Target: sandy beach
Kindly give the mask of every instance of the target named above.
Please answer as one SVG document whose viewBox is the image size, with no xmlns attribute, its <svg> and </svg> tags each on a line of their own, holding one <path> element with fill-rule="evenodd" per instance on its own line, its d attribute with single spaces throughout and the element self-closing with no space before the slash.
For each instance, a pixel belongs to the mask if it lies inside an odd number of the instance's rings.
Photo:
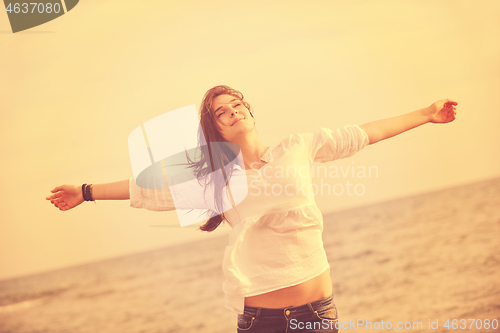
<svg viewBox="0 0 500 333">
<path fill-rule="evenodd" d="M 492 327 L 500 318 L 500 178 L 330 214 L 324 216 L 324 244 L 330 263 L 335 299 L 343 332 L 500 332 Z M 0 333 L 57 333 L 62 332 L 83 333 L 236 332 L 236 315 L 224 308 L 223 279 L 221 260 L 227 240 L 226 236 L 210 240 L 179 245 L 99 262 L 0 282 Z M 466 329 L 460 329 L 460 319 L 466 319 Z M 396 329 L 399 322 L 408 328 Z M 450 327 L 454 318 L 458 328 Z M 450 329 L 445 327 L 448 318 Z"/>
</svg>

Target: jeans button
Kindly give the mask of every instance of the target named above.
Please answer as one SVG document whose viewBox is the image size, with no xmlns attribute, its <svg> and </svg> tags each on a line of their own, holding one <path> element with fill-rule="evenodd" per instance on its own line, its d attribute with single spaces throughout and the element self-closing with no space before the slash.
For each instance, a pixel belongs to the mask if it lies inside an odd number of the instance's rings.
<svg viewBox="0 0 500 333">
<path fill-rule="evenodd" d="M 286 310 L 285 312 L 287 316 L 288 315 L 290 314 L 290 310 Z"/>
</svg>

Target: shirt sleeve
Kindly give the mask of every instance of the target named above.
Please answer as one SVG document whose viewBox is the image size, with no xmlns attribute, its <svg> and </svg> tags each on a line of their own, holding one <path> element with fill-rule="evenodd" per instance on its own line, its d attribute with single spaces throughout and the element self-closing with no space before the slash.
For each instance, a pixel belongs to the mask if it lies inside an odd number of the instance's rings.
<svg viewBox="0 0 500 333">
<path fill-rule="evenodd" d="M 369 144 L 369 138 L 365 131 L 355 124 L 351 124 L 335 130 L 325 128 L 320 128 L 316 131 L 305 136 L 306 140 L 306 145 L 308 149 L 309 158 L 313 161 L 323 163 L 339 159 L 350 157 L 365 147 Z"/>
</svg>

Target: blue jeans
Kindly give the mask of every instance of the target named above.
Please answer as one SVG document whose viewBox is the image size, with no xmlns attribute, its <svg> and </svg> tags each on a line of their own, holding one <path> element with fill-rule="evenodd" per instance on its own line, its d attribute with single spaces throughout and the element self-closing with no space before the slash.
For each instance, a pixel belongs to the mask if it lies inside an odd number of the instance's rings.
<svg viewBox="0 0 500 333">
<path fill-rule="evenodd" d="M 243 314 L 238 314 L 237 329 L 237 333 L 331 333 L 337 333 L 338 330 L 335 325 L 338 321 L 336 306 L 333 301 L 333 293 L 331 296 L 299 306 L 280 308 L 265 308 L 245 306 Z"/>
</svg>

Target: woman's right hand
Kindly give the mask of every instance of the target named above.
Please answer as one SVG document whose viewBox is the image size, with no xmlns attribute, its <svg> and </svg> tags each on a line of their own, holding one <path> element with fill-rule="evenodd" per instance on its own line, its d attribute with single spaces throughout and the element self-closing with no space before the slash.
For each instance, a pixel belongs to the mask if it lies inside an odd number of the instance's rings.
<svg viewBox="0 0 500 333">
<path fill-rule="evenodd" d="M 50 192 L 55 193 L 46 197 L 46 200 L 50 200 L 53 205 L 61 211 L 65 211 L 73 208 L 84 202 L 81 186 L 73 185 L 62 185 L 56 187 Z"/>
</svg>

